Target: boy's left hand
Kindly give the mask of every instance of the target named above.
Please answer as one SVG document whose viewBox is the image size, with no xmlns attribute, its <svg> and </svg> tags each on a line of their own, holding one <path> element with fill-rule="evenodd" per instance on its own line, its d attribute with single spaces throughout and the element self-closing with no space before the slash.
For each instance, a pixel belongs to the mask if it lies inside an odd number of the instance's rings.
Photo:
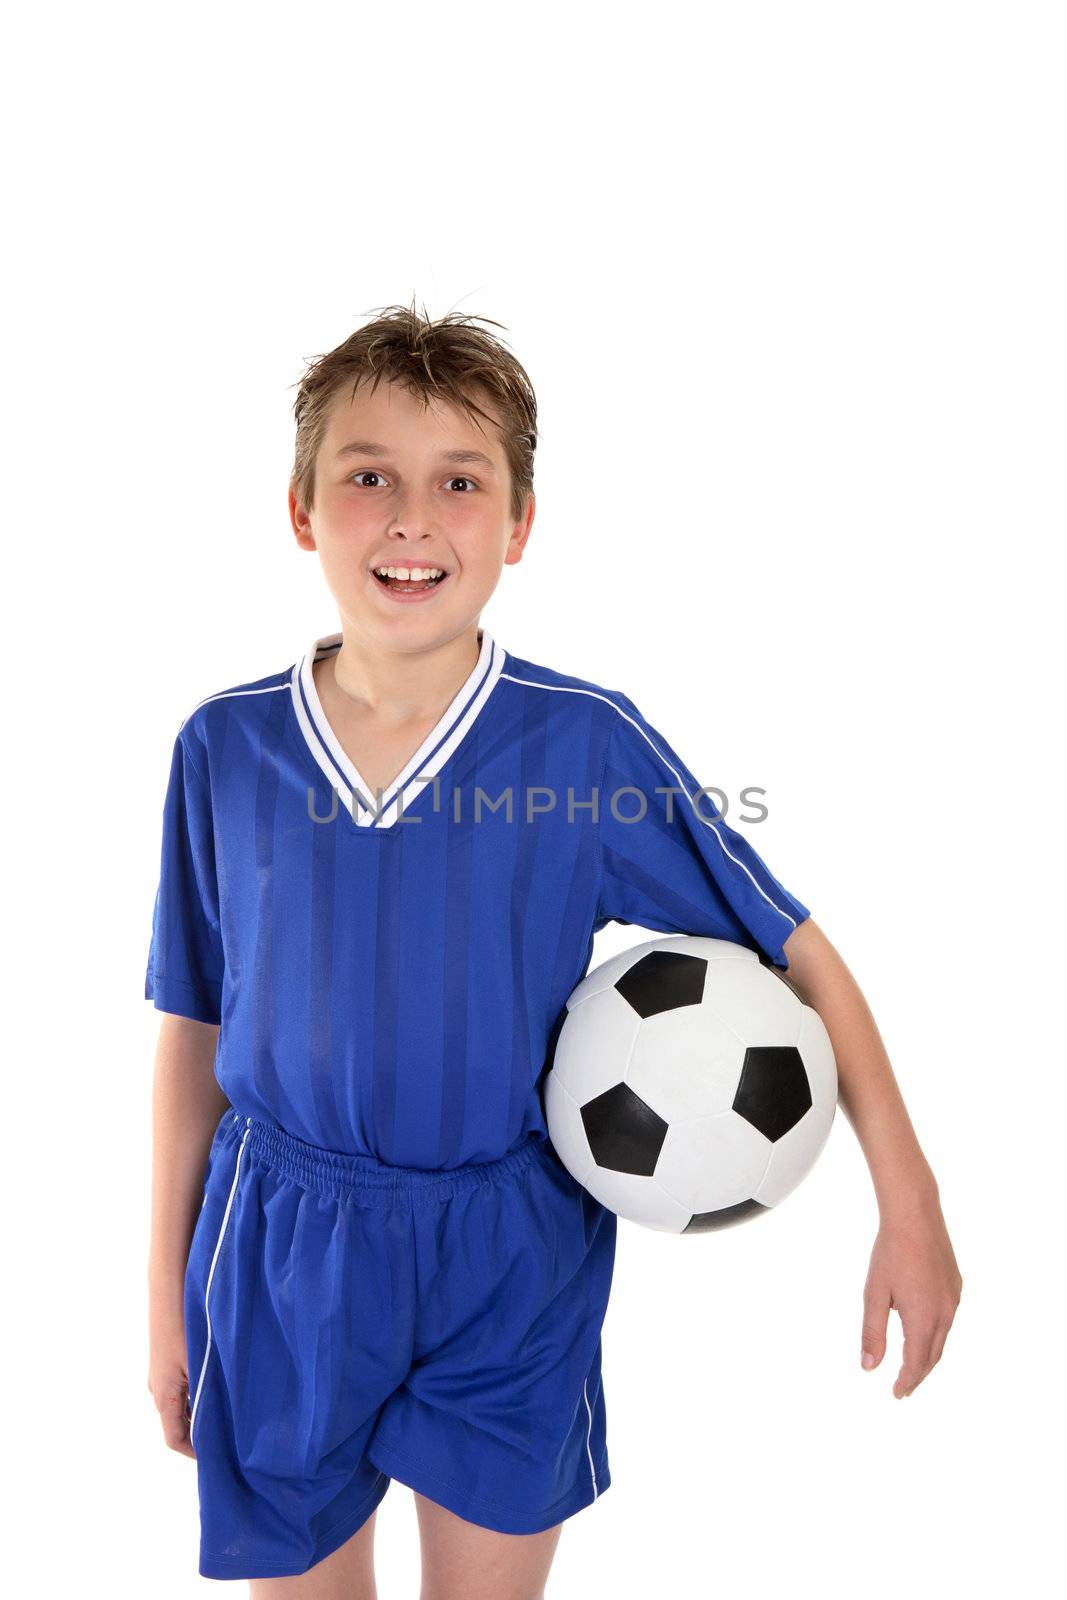
<svg viewBox="0 0 1067 1600">
<path fill-rule="evenodd" d="M 874 1244 L 865 1288 L 861 1357 L 864 1369 L 876 1369 L 885 1353 L 889 1309 L 897 1309 L 904 1331 L 903 1363 L 892 1390 L 896 1398 L 908 1397 L 938 1362 L 961 1296 L 962 1281 L 938 1199 L 934 1197 L 902 1212 L 884 1215 Z"/>
</svg>

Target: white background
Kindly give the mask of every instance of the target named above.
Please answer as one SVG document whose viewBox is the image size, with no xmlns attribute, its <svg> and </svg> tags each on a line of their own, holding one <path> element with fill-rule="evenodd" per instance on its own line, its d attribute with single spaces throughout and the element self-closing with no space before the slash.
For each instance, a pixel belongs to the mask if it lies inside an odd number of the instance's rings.
<svg viewBox="0 0 1067 1600">
<path fill-rule="evenodd" d="M 764 785 L 771 816 L 748 836 L 843 953 L 872 1004 L 941 1196 L 966 1288 L 941 1364 L 908 1400 L 891 1397 L 902 1342 L 895 1312 L 883 1368 L 860 1371 L 861 1293 L 878 1217 L 864 1158 L 842 1113 L 819 1165 L 778 1213 L 728 1233 L 675 1239 L 622 1224 L 603 1354 L 613 1486 L 565 1527 L 547 1593 L 555 1600 L 606 1594 L 899 1596 L 1050 1592 L 1060 1563 L 1051 1527 L 1062 1434 L 1062 1144 L 1061 553 L 1064 536 L 1064 39 L 1057 5 L 898 3 L 581 6 L 56 6 L 13 23 L 4 107 L 7 750 L 5 809 L 7 1184 L 5 1431 L 16 1496 L 4 1568 L 15 1593 L 177 1597 L 198 1593 L 195 1464 L 165 1448 L 145 1377 L 150 1078 L 158 1016 L 141 997 L 169 752 L 179 721 L 207 693 L 285 667 L 337 618 L 314 556 L 297 551 L 285 514 L 295 388 L 305 364 L 389 302 L 481 313 L 502 323 L 540 398 L 536 525 L 524 561 L 506 571 L 482 621 L 510 651 L 624 690 L 710 785 Z M 395 1482 L 377 1517 L 381 1600 L 418 1593 L 412 1495 Z M 647 934 L 614 926 L 600 936 L 594 962 Z"/>
</svg>

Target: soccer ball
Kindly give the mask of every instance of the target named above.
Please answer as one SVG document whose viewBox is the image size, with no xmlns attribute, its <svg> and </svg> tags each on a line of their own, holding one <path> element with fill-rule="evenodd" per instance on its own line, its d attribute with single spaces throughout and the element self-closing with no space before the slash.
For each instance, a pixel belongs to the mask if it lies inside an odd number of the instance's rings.
<svg viewBox="0 0 1067 1600">
<path fill-rule="evenodd" d="M 619 1216 L 662 1232 L 705 1232 L 745 1221 L 777 1205 L 808 1173 L 828 1138 L 837 1103 L 837 1073 L 830 1040 L 821 1020 L 782 974 L 748 947 L 712 938 L 680 936 L 647 941 L 598 966 L 574 989 L 551 1034 L 543 1083 L 545 1116 L 550 1138 L 564 1166 L 596 1199 Z"/>
</svg>

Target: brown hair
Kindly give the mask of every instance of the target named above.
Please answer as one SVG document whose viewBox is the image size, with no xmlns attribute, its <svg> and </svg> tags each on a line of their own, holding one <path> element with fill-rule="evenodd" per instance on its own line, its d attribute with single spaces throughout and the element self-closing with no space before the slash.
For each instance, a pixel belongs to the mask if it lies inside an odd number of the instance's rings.
<svg viewBox="0 0 1067 1600">
<path fill-rule="evenodd" d="M 410 308 L 397 305 L 380 308 L 378 316 L 352 333 L 344 342 L 309 365 L 300 383 L 293 409 L 297 426 L 291 486 L 305 508 L 312 509 L 315 486 L 315 464 L 335 397 L 350 384 L 352 397 L 363 380 L 372 378 L 372 394 L 382 380 L 398 384 L 428 403 L 431 397 L 456 405 L 471 419 L 476 415 L 495 425 L 496 421 L 474 402 L 471 391 L 480 391 L 492 401 L 500 415 L 500 435 L 510 472 L 512 518 L 521 520 L 533 485 L 534 454 L 537 442 L 536 398 L 527 372 L 499 339 L 474 325 L 475 321 L 503 327 L 487 318 L 451 312 L 434 321 L 416 312 L 414 299 Z"/>
</svg>

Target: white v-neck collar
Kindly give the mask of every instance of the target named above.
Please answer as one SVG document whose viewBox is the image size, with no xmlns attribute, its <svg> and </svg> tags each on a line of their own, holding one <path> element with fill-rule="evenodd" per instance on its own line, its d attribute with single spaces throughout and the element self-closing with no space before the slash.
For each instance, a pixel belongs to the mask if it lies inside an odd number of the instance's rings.
<svg viewBox="0 0 1067 1600">
<path fill-rule="evenodd" d="M 346 806 L 358 827 L 384 829 L 397 820 L 402 802 L 405 811 L 445 764 L 484 706 L 502 670 L 506 653 L 482 627 L 478 662 L 432 731 L 383 794 L 380 812 L 376 808 L 376 796 L 344 752 L 326 718 L 314 683 L 313 664 L 340 649 L 343 635 L 340 631 L 316 638 L 291 671 L 291 691 L 298 724 L 315 761 L 337 791 L 339 804 Z"/>
</svg>

